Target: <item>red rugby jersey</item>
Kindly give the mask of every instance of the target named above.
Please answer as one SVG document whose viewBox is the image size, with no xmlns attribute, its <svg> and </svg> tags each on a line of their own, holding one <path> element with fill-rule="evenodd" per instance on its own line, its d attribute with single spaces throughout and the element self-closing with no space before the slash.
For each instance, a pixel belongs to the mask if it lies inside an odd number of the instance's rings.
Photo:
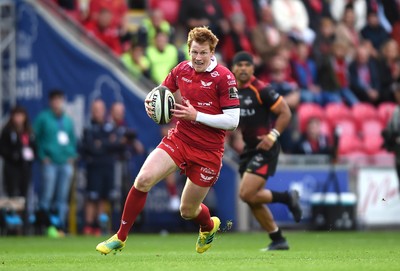
<svg viewBox="0 0 400 271">
<path fill-rule="evenodd" d="M 191 104 L 197 111 L 209 114 L 221 114 L 223 109 L 238 108 L 240 104 L 236 87 L 236 81 L 234 75 L 226 67 L 219 65 L 214 57 L 213 57 L 209 66 L 205 72 L 196 72 L 192 66 L 191 61 L 184 61 L 180 63 L 171 71 L 162 84 L 167 87 L 173 92 L 180 90 L 182 98 L 190 101 Z M 177 123 L 176 128 L 174 132 L 177 137 L 188 144 L 201 149 L 217 149 L 222 150 L 224 146 L 224 139 L 226 132 L 225 130 L 213 128 L 195 121 L 180 120 Z"/>
</svg>

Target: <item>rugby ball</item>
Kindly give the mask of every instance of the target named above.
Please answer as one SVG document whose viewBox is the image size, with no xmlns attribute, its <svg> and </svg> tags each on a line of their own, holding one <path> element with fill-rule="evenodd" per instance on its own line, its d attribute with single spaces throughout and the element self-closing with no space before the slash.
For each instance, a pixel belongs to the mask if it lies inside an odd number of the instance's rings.
<svg viewBox="0 0 400 271">
<path fill-rule="evenodd" d="M 151 99 L 150 104 L 154 109 L 154 111 L 151 115 L 151 119 L 158 124 L 166 124 L 170 122 L 172 118 L 172 114 L 171 109 L 174 109 L 175 99 L 171 91 L 166 87 L 161 85 L 156 87 L 147 95 L 147 99 Z"/>
</svg>

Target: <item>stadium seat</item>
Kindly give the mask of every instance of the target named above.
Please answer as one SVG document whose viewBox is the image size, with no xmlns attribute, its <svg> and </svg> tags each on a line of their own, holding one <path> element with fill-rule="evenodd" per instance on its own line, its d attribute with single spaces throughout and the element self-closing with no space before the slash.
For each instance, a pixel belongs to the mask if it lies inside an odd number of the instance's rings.
<svg viewBox="0 0 400 271">
<path fill-rule="evenodd" d="M 379 105 L 377 109 L 378 113 L 378 116 L 384 127 L 387 123 L 391 117 L 396 106 L 396 104 L 392 102 L 384 102 Z"/>
<path fill-rule="evenodd" d="M 367 136 L 372 136 L 379 135 L 380 137 L 383 127 L 383 126 L 381 121 L 377 119 L 367 119 L 363 121 L 361 125 L 361 132 L 364 137 Z"/>
<path fill-rule="evenodd" d="M 370 135 L 368 136 L 364 136 L 363 139 L 363 144 L 364 150 L 367 154 L 371 155 L 379 153 L 382 149 L 383 139 L 380 135 Z"/>
<path fill-rule="evenodd" d="M 378 113 L 374 106 L 368 103 L 357 103 L 351 108 L 351 112 L 356 125 L 358 129 L 361 129 L 362 124 L 364 120 L 378 119 Z"/>
<path fill-rule="evenodd" d="M 358 136 L 354 135 L 343 135 L 339 137 L 338 154 L 340 155 L 344 155 L 356 152 L 363 152 L 363 144 L 361 140 Z"/>
<path fill-rule="evenodd" d="M 298 107 L 297 112 L 299 122 L 299 126 L 300 132 L 304 132 L 308 121 L 311 117 L 316 117 L 322 119 L 320 120 L 324 119 L 324 113 L 323 109 L 320 105 L 313 103 L 303 103 Z"/>
<path fill-rule="evenodd" d="M 353 121 L 349 119 L 344 119 L 336 122 L 336 129 L 338 129 L 339 135 L 346 136 L 356 136 L 357 134 L 357 130 L 355 125 Z"/>
<path fill-rule="evenodd" d="M 348 120 L 352 118 L 351 109 L 344 104 L 342 103 L 330 103 L 325 106 L 325 115 L 326 119 L 330 122 L 331 127 L 335 127 L 337 122 L 343 120 Z"/>
</svg>

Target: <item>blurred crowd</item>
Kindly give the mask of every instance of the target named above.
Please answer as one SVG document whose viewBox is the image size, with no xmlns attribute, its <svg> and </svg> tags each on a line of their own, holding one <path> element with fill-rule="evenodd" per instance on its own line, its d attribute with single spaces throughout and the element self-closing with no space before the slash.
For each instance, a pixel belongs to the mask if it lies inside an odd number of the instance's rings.
<svg viewBox="0 0 400 271">
<path fill-rule="evenodd" d="M 189 58 L 185 37 L 190 28 L 206 25 L 220 38 L 216 53 L 219 62 L 229 67 L 235 53 L 243 50 L 252 53 L 256 67 L 255 75 L 272 86 L 285 98 L 294 115 L 291 125 L 280 137 L 283 152 L 290 154 L 330 154 L 336 146 L 341 154 L 384 154 L 382 132 L 400 98 L 400 0 L 175 0 L 48 0 L 56 3 L 92 36 L 105 45 L 121 61 L 133 78 L 140 80 L 145 78 L 157 86 L 177 63 Z M 129 160 L 133 154 L 145 151 L 132 130 L 124 124 L 124 104 L 116 103 L 107 111 L 103 100 L 96 100 L 92 102 L 90 121 L 84 131 L 82 139 L 75 139 L 72 120 L 63 111 L 64 93 L 55 89 L 49 95 L 49 108 L 44 110 L 31 125 L 25 110 L 19 107 L 13 109 L 8 123 L 3 127 L 0 142 L 0 151 L 5 164 L 3 176 L 6 195 L 27 197 L 32 162 L 36 158 L 41 161 L 42 181 L 35 220 L 46 227 L 49 235 L 57 236 L 65 230 L 68 198 L 71 185 L 72 165 L 79 158 L 86 172 L 85 212 L 82 233 L 100 235 L 102 214 L 107 213 L 107 205 L 115 196 L 114 183 L 116 163 Z M 239 133 L 232 132 L 227 138 L 227 155 L 235 159 L 243 147 Z M 179 206 L 175 176 L 167 177 L 167 187 L 174 207 Z M 141 20 L 132 25 L 130 18 L 139 11 Z M 28 224 L 26 213 L 21 218 Z M 162 133 L 166 133 L 168 127 L 162 127 Z M 336 136 L 338 129 L 341 135 L 339 140 Z"/>
<path fill-rule="evenodd" d="M 307 129 L 300 129 L 298 119 L 304 120 L 297 113 L 302 105 L 312 103 L 324 108 L 329 104 L 340 103 L 351 109 L 356 103 L 369 104 L 376 108 L 382 104 L 399 102 L 400 62 L 400 1 L 396 0 L 243 0 L 150 0 L 146 1 L 102 0 L 93 1 L 87 0 L 60 1 L 54 0 L 65 9 L 67 13 L 87 30 L 88 35 L 92 35 L 105 44 L 121 61 L 134 78 L 139 79 L 145 77 L 158 86 L 172 67 L 183 60 L 188 59 L 188 52 L 185 38 L 188 30 L 196 26 L 207 25 L 216 33 L 220 41 L 216 54 L 220 63 L 230 67 L 233 55 L 242 50 L 249 52 L 254 56 L 256 67 L 255 75 L 272 86 L 285 97 L 295 116 L 290 128 L 281 138 L 283 151 L 287 153 L 305 153 L 297 147 Z M 142 10 L 141 19 L 133 28 L 129 20 L 131 11 Z M 322 121 L 322 127 L 329 126 L 331 134 L 337 123 L 325 123 L 326 117 Z M 317 145 L 311 153 L 325 153 Z M 313 120 L 314 126 L 320 126 Z"/>
</svg>

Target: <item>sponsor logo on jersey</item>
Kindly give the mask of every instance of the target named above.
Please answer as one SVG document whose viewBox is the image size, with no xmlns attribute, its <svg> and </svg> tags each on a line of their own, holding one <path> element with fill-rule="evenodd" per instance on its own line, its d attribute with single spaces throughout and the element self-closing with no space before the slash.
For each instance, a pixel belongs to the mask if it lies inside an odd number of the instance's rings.
<svg viewBox="0 0 400 271">
<path fill-rule="evenodd" d="M 212 102 L 198 102 L 198 104 L 197 102 L 198 106 L 204 106 L 202 107 L 207 106 L 211 106 L 212 104 Z"/>
<path fill-rule="evenodd" d="M 227 79 L 232 79 L 232 77 L 229 73 L 227 76 Z"/>
<path fill-rule="evenodd" d="M 233 87 L 229 88 L 229 99 L 237 99 L 239 98 L 238 93 L 238 91 L 236 87 Z"/>
<path fill-rule="evenodd" d="M 231 80 L 227 82 L 229 86 L 230 85 L 236 85 L 236 81 L 235 80 Z"/>
<path fill-rule="evenodd" d="M 247 96 L 243 101 L 245 105 L 249 105 L 253 103 L 253 99 L 252 101 L 251 97 Z"/>
<path fill-rule="evenodd" d="M 256 113 L 255 109 L 249 109 L 241 108 L 240 111 L 240 116 L 242 117 L 246 117 L 255 115 Z"/>
<path fill-rule="evenodd" d="M 182 77 L 182 80 L 187 83 L 192 83 L 192 80 L 190 79 L 188 79 L 184 77 Z"/>
<path fill-rule="evenodd" d="M 201 85 L 203 85 L 200 87 L 205 88 L 210 88 L 210 86 L 211 86 L 213 82 L 206 82 L 202 80 L 199 81 L 201 81 Z"/>
<path fill-rule="evenodd" d="M 216 71 L 215 71 L 210 74 L 212 78 L 213 77 L 214 78 L 219 76 L 219 73 Z"/>
</svg>

